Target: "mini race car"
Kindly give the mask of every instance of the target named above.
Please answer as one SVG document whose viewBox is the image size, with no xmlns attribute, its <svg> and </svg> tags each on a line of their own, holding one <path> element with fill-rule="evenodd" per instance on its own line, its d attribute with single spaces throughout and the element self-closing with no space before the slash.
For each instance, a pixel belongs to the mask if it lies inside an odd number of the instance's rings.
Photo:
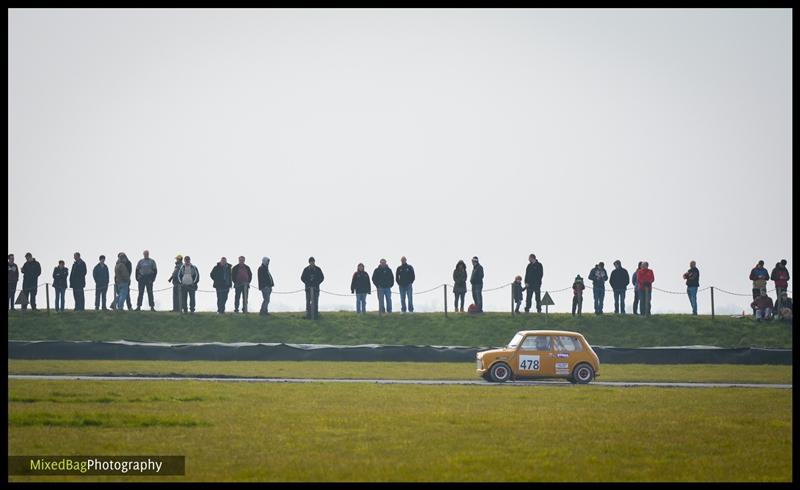
<svg viewBox="0 0 800 490">
<path fill-rule="evenodd" d="M 574 383 L 587 384 L 599 375 L 599 359 L 582 334 L 569 331 L 543 330 L 518 331 L 505 348 L 482 351 L 477 353 L 477 373 L 488 381 L 501 382 L 519 379 L 562 378 Z"/>
</svg>

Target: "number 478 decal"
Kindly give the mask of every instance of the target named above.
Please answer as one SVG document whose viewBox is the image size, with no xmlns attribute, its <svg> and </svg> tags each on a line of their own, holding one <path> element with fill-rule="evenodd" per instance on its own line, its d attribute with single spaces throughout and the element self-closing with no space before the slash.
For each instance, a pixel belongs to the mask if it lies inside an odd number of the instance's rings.
<svg viewBox="0 0 800 490">
<path fill-rule="evenodd" d="M 536 371 L 540 370 L 540 356 L 536 355 L 530 356 L 525 355 L 521 355 L 519 358 L 519 370 L 525 370 Z"/>
</svg>

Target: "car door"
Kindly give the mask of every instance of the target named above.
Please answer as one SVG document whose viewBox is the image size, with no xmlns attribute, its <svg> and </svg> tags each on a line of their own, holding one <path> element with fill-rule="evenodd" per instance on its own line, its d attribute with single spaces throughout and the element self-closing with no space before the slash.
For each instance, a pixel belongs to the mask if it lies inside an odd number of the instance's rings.
<svg viewBox="0 0 800 490">
<path fill-rule="evenodd" d="M 555 375 L 555 360 L 552 348 L 552 338 L 548 335 L 536 335 L 532 334 L 527 336 L 520 345 L 517 351 L 517 357 L 516 361 L 517 375 L 521 377 L 551 377 Z"/>
<path fill-rule="evenodd" d="M 563 335 L 565 336 L 554 336 L 552 345 L 555 358 L 554 367 L 556 376 L 570 376 L 574 366 L 584 359 L 584 352 L 583 347 L 578 337 Z"/>
</svg>

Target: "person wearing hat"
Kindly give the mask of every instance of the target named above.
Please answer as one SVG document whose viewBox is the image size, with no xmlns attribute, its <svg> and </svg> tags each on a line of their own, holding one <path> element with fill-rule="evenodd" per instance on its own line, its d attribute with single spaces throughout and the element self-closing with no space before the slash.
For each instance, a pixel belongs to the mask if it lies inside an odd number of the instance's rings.
<svg viewBox="0 0 800 490">
<path fill-rule="evenodd" d="M 319 287 L 324 280 L 324 275 L 321 269 L 315 265 L 315 260 L 313 256 L 308 259 L 309 265 L 304 269 L 301 275 L 301 281 L 305 284 L 306 304 L 306 319 L 319 319 L 318 309 Z"/>
<path fill-rule="evenodd" d="M 476 313 L 483 313 L 482 302 L 482 293 L 484 274 L 483 268 L 479 261 L 478 257 L 474 256 L 472 259 L 473 269 L 471 273 L 470 280 L 472 291 L 473 300 L 476 307 Z"/>
<path fill-rule="evenodd" d="M 777 263 L 771 273 L 770 278 L 774 282 L 776 295 L 776 310 L 779 310 L 782 300 L 782 294 L 785 293 L 788 287 L 788 283 L 790 276 L 787 268 L 786 267 L 787 261 L 784 259 Z"/>
<path fill-rule="evenodd" d="M 621 314 L 625 315 L 625 299 L 626 289 L 630 281 L 629 272 L 621 266 L 620 260 L 613 261 L 614 269 L 611 273 L 609 280 L 613 292 L 615 309 L 615 313 Z"/>
<path fill-rule="evenodd" d="M 577 274 L 572 286 L 573 292 L 572 311 L 572 315 L 575 316 L 577 308 L 577 311 L 578 316 L 581 316 L 582 309 L 583 291 L 585 287 L 583 280 L 580 275 Z"/>
<path fill-rule="evenodd" d="M 179 253 L 175 258 L 175 263 L 173 272 L 167 281 L 173 284 L 173 305 L 172 312 L 181 312 L 181 298 L 180 281 L 178 273 L 180 268 L 183 263 L 183 256 Z"/>
<path fill-rule="evenodd" d="M 605 282 L 608 278 L 603 262 L 599 262 L 589 273 L 588 277 L 593 284 L 594 310 L 595 314 L 603 314 L 603 307 L 605 288 Z"/>
</svg>

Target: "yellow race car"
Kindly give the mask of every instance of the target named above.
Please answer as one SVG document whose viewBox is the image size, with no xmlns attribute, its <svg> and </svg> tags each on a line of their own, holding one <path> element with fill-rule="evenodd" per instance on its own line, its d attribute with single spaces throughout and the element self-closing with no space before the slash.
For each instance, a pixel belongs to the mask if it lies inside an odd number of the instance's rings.
<svg viewBox="0 0 800 490">
<path fill-rule="evenodd" d="M 582 334 L 576 332 L 551 330 L 527 330 L 517 332 L 505 348 L 482 351 L 477 353 L 477 373 L 488 381 L 501 382 L 518 379 L 562 378 L 574 383 L 586 384 L 592 381 L 599 373 L 599 359 Z"/>
</svg>

